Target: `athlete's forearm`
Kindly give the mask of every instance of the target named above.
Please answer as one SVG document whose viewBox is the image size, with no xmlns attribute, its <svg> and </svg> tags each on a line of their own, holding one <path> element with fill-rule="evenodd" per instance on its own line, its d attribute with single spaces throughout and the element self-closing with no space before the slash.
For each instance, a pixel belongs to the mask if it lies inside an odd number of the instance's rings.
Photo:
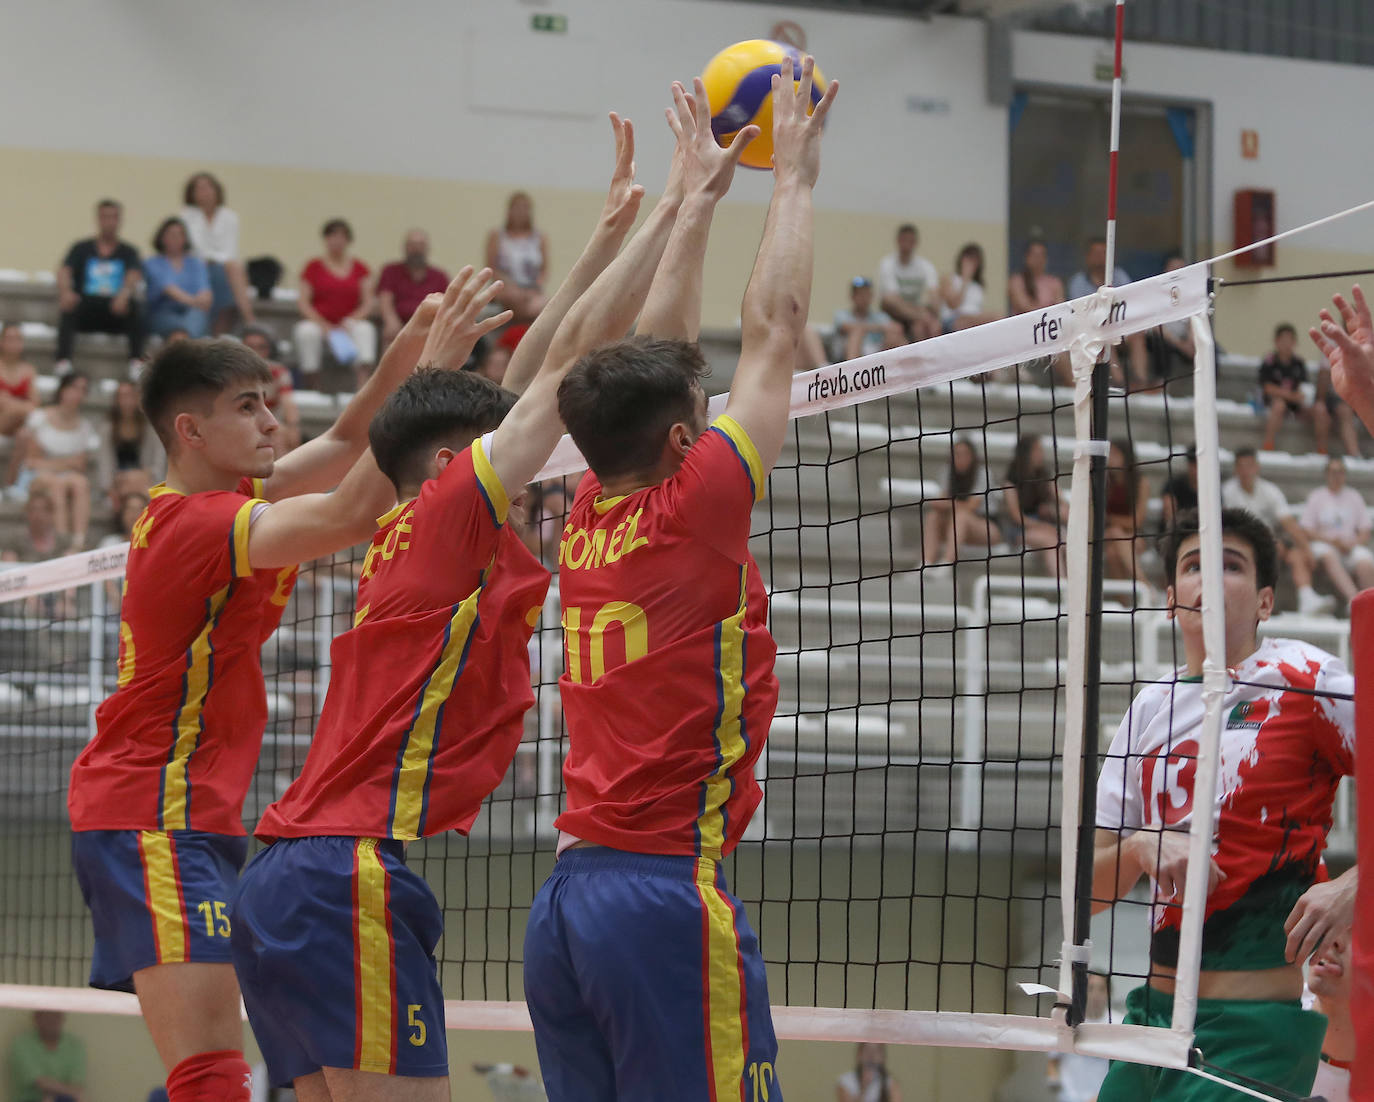
<svg viewBox="0 0 1374 1102">
<path fill-rule="evenodd" d="M 742 304 L 742 362 L 751 358 L 744 354 L 781 336 L 795 344 L 806 322 L 810 303 L 813 265 L 812 187 L 798 179 L 780 179 L 776 184 L 766 220 L 763 238 Z"/>
<path fill-rule="evenodd" d="M 681 207 L 659 264 L 637 327 L 637 333 L 668 339 L 695 341 L 699 335 L 702 298 L 704 261 L 713 216 L 717 200 L 712 196 L 701 195 L 688 198 Z"/>
<path fill-rule="evenodd" d="M 1133 888 L 1145 871 L 1138 855 L 1140 833 L 1124 837 L 1115 831 L 1098 829 L 1095 836 L 1092 897 L 1093 914 L 1108 909 Z"/>
</svg>

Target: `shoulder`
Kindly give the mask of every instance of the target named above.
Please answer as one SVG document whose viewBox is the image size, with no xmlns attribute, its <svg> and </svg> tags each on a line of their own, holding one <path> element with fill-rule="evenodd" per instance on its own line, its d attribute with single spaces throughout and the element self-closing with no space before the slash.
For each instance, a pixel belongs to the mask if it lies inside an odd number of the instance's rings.
<svg viewBox="0 0 1374 1102">
<path fill-rule="evenodd" d="M 361 279 L 370 273 L 370 269 L 367 264 L 360 260 L 355 258 L 350 273 L 352 277 Z"/>
<path fill-rule="evenodd" d="M 742 466 L 750 481 L 754 499 L 758 501 L 765 489 L 765 479 L 762 465 L 756 446 L 743 426 L 728 414 L 721 414 L 713 422 L 697 445 L 708 449 L 715 447 L 728 448 Z"/>
<path fill-rule="evenodd" d="M 302 278 L 313 278 L 325 269 L 321 258 L 316 257 L 311 259 L 307 262 L 302 270 Z"/>
<path fill-rule="evenodd" d="M 131 242 L 121 240 L 118 245 L 115 254 L 138 261 L 139 251 Z"/>
</svg>

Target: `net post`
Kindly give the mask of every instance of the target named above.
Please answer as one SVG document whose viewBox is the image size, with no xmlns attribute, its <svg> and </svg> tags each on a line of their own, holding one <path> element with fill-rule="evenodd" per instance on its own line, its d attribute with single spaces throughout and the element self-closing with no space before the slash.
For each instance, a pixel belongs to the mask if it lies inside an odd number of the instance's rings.
<svg viewBox="0 0 1374 1102">
<path fill-rule="evenodd" d="M 90 698 L 87 721 L 88 727 L 88 739 L 94 739 L 96 732 L 96 711 L 104 696 L 105 639 L 104 632 L 107 604 L 105 582 L 98 581 L 91 583 L 92 595 L 88 657 L 88 683 Z"/>
<path fill-rule="evenodd" d="M 1351 603 L 1351 668 L 1355 678 L 1356 768 L 1356 791 L 1374 792 L 1374 589 L 1357 595 Z M 1352 957 L 1351 1016 L 1356 1035 L 1356 1053 L 1374 1053 L 1374 877 L 1361 877 L 1357 887 Z M 1367 797 L 1358 802 L 1356 852 L 1367 851 L 1374 842 L 1374 800 Z M 1353 1070 L 1351 1098 L 1364 1099 L 1374 1097 L 1374 1063 L 1361 1059 Z"/>
<path fill-rule="evenodd" d="M 1195 1024 L 1202 941 L 1216 808 L 1215 796 L 1223 706 L 1228 678 L 1225 643 L 1225 612 L 1223 591 L 1219 433 L 1215 410 L 1215 341 L 1205 312 L 1190 318 L 1196 351 L 1194 363 L 1194 421 L 1198 479 L 1200 566 L 1202 577 L 1202 620 L 1204 651 L 1202 700 L 1204 711 L 1193 790 L 1195 795 L 1189 837 L 1189 850 L 1171 1026 L 1174 1031 L 1191 1035 Z"/>
</svg>

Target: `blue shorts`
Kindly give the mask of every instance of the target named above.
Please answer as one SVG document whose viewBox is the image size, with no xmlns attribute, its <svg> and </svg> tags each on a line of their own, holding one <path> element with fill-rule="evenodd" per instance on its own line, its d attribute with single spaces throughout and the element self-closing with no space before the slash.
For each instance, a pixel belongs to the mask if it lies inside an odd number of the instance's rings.
<svg viewBox="0 0 1374 1102">
<path fill-rule="evenodd" d="M 524 985 L 549 1102 L 598 1102 L 651 1099 L 661 1102 L 737 1102 L 741 1097 L 782 1102 L 776 1071 L 777 1045 L 771 1019 L 764 962 L 740 901 L 729 893 L 717 862 L 690 857 L 637 855 L 602 848 L 577 848 L 565 851 L 534 900 L 527 926 L 524 953 Z"/>
<path fill-rule="evenodd" d="M 133 991 L 132 973 L 159 963 L 231 963 L 229 903 L 247 852 L 248 838 L 185 830 L 170 831 L 103 830 L 74 832 L 72 846 L 74 869 L 94 924 L 95 938 L 90 986 L 112 990 Z"/>
<path fill-rule="evenodd" d="M 402 842 L 350 837 L 314 837 L 278 840 L 254 858 L 245 871 L 231 909 L 233 959 L 249 1018 L 274 1087 L 290 1086 L 295 1079 L 331 1066 L 414 1078 L 448 1075 L 443 999 L 433 952 L 443 929 L 443 916 L 428 883 L 405 866 Z"/>
</svg>

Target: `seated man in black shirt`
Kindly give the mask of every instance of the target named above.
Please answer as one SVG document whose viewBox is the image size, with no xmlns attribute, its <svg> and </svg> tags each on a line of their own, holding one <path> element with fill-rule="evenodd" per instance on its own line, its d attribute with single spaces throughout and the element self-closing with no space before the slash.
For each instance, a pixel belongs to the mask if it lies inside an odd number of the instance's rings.
<svg viewBox="0 0 1374 1102">
<path fill-rule="evenodd" d="M 1161 500 L 1163 528 L 1166 533 L 1173 527 L 1175 517 L 1183 511 L 1198 508 L 1198 473 L 1195 444 L 1190 444 L 1186 452 L 1187 468 L 1185 473 L 1173 473 L 1177 457 L 1171 458 L 1169 466 L 1171 475 L 1162 488 Z"/>
<path fill-rule="evenodd" d="M 1258 376 L 1263 399 L 1268 408 L 1263 450 L 1273 450 L 1276 446 L 1276 438 L 1285 418 L 1291 414 L 1312 425 L 1317 453 L 1327 454 L 1331 420 L 1327 404 L 1316 400 L 1315 385 L 1309 385 L 1308 369 L 1304 361 L 1295 355 L 1296 331 L 1292 324 L 1282 323 L 1276 327 L 1274 335 L 1274 351 L 1261 362 Z"/>
<path fill-rule="evenodd" d="M 141 266 L 137 249 L 119 238 L 122 205 L 113 199 L 103 199 L 96 207 L 97 236 L 78 241 L 71 246 L 57 272 L 60 320 L 58 333 L 55 370 L 60 375 L 69 371 L 77 332 L 102 332 L 125 335 L 128 341 L 131 370 L 140 361 L 143 341 L 141 318 L 133 294 L 141 277 Z"/>
</svg>

